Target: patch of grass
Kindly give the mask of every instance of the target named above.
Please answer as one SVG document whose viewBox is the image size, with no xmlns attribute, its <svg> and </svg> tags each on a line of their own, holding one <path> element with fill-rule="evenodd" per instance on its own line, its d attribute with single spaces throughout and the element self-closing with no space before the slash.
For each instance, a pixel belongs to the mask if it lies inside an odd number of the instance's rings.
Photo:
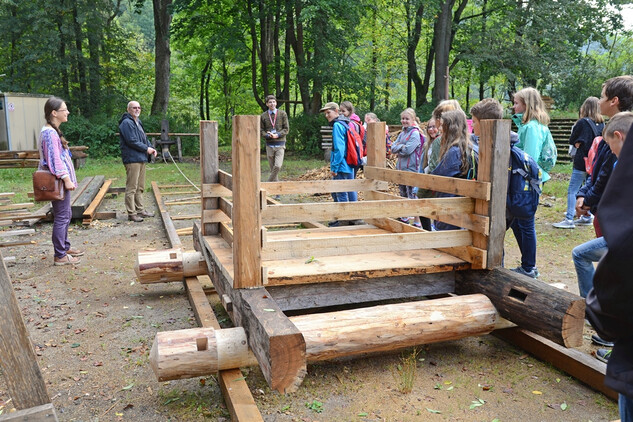
<svg viewBox="0 0 633 422">
<path fill-rule="evenodd" d="M 396 364 L 394 369 L 392 370 L 392 374 L 397 383 L 398 389 L 400 392 L 405 394 L 410 393 L 413 389 L 417 367 L 417 358 L 420 352 L 415 348 L 408 353 L 403 353 L 400 358 L 400 362 Z"/>
</svg>

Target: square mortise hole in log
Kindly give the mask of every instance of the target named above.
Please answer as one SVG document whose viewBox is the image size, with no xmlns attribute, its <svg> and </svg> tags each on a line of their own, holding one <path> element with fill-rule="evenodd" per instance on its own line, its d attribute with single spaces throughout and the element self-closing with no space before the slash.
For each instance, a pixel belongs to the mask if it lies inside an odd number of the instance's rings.
<svg viewBox="0 0 633 422">
<path fill-rule="evenodd" d="M 508 294 L 508 296 L 512 298 L 520 301 L 524 303 L 527 298 L 527 293 L 521 291 L 514 288 L 511 288 Z"/>
</svg>

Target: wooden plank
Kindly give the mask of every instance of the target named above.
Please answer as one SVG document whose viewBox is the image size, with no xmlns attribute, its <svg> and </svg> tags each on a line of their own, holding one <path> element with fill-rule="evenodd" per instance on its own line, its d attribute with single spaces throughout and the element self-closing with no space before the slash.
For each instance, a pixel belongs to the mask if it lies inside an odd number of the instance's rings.
<svg viewBox="0 0 633 422">
<path fill-rule="evenodd" d="M 1 205 L 0 206 L 0 211 L 5 211 L 23 209 L 29 208 L 34 206 L 34 203 L 15 203 L 17 204 Z"/>
<path fill-rule="evenodd" d="M 218 144 L 218 123 L 215 121 L 200 121 L 200 132 L 201 184 L 219 183 L 218 171 L 219 169 Z M 217 222 L 208 222 L 205 218 L 204 212 L 217 209 L 217 199 L 213 198 L 203 198 L 201 205 L 201 225 L 203 235 L 217 234 L 219 230 Z"/>
<path fill-rule="evenodd" d="M 433 215 L 413 214 L 427 217 L 447 223 L 470 230 L 476 233 L 481 233 L 487 235 L 489 230 L 489 218 L 484 215 L 472 214 L 446 214 L 440 211 L 440 213 Z M 375 191 L 371 191 L 371 196 L 369 196 L 365 199 L 380 200 L 402 200 L 402 197 L 387 193 Z"/>
<path fill-rule="evenodd" d="M 541 281 L 519 274 L 507 269 L 500 267 L 492 270 L 477 270 L 460 272 L 456 274 L 456 293 L 462 295 L 467 294 L 482 293 L 489 297 L 499 311 L 500 315 L 521 327 L 529 330 L 565 347 L 579 347 L 582 343 L 585 309 L 585 301 L 581 297 L 551 286 Z"/>
<path fill-rule="evenodd" d="M 302 311 L 302 312 L 335 306 L 357 304 L 389 300 L 409 300 L 425 296 L 454 293 L 455 272 L 443 272 L 441 273 L 425 274 L 410 276 L 398 276 L 394 277 L 301 285 L 270 286 L 266 288 L 283 312 L 294 311 Z"/>
<path fill-rule="evenodd" d="M 199 214 L 192 214 L 188 215 L 181 215 L 171 216 L 171 219 L 174 221 L 181 220 L 185 220 L 200 219 L 201 215 Z"/>
<path fill-rule="evenodd" d="M 269 195 L 288 194 L 313 194 L 335 192 L 360 191 L 379 190 L 388 190 L 388 182 L 365 179 L 354 179 L 352 180 L 328 180 L 306 181 L 261 182 L 261 187 L 266 190 Z"/>
<path fill-rule="evenodd" d="M 212 209 L 210 210 L 204 210 L 202 213 L 202 217 L 205 224 L 216 223 L 229 223 L 232 221 L 230 216 L 229 216 L 219 209 Z"/>
<path fill-rule="evenodd" d="M 606 372 L 606 364 L 576 349 L 565 348 L 539 335 L 522 328 L 514 327 L 493 332 L 494 335 L 510 343 L 563 371 L 614 400 L 618 400 L 618 393 L 608 387 L 604 383 L 604 379 Z"/>
<path fill-rule="evenodd" d="M 455 178 L 418 173 L 366 166 L 364 166 L 364 173 L 367 178 L 382 180 L 393 183 L 419 187 L 420 188 L 449 193 L 477 199 L 490 200 L 491 183 L 487 182 L 480 182 L 475 180 L 457 179 Z"/>
<path fill-rule="evenodd" d="M 203 198 L 224 197 L 232 197 L 232 191 L 226 188 L 219 183 L 213 183 L 211 184 L 203 184 L 201 194 Z"/>
<path fill-rule="evenodd" d="M 152 181 L 151 184 L 154 195 L 159 211 L 166 233 L 168 239 L 173 249 L 174 248 L 178 248 L 182 246 L 182 244 L 177 233 L 174 225 L 164 204 L 160 190 L 156 181 Z"/>
<path fill-rule="evenodd" d="M 505 216 L 508 178 L 507 177 L 510 149 L 510 128 L 511 122 L 507 120 L 481 120 L 481 128 L 479 161 L 477 181 L 491 182 L 491 197 L 489 201 L 479 199 L 475 201 L 475 214 L 489 217 L 488 226 L 489 230 L 482 235 L 476 232 L 473 237 L 473 246 L 487 251 L 487 256 L 485 262 L 485 268 L 491 269 L 502 265 L 504 241 L 506 226 Z"/>
<path fill-rule="evenodd" d="M 105 220 L 108 219 L 116 219 L 117 215 L 116 211 L 103 211 L 99 212 L 96 212 L 93 219 Z"/>
<path fill-rule="evenodd" d="M 404 199 L 381 201 L 370 200 L 356 202 L 336 203 L 332 202 L 326 203 L 314 203 L 284 204 L 267 207 L 262 213 L 263 224 L 275 224 L 308 221 L 343 220 L 388 217 L 401 217 L 415 215 L 433 216 L 455 214 L 466 214 L 474 212 L 474 201 L 470 198 L 455 197 L 449 198 Z"/>
<path fill-rule="evenodd" d="M 21 410 L 51 403 L 29 336 L 28 331 L 23 321 L 18 302 L 15 296 L 12 284 L 4 263 L 0 267 L 0 363 L 9 394 L 16 409 Z"/>
<path fill-rule="evenodd" d="M 35 233 L 35 229 L 19 229 L 21 230 L 1 231 L 0 232 L 0 237 L 5 237 L 20 236 L 33 234 Z"/>
<path fill-rule="evenodd" d="M 302 334 L 297 328 L 286 316 L 264 288 L 238 289 L 233 296 L 235 322 L 246 330 L 249 346 L 259 362 L 262 372 L 270 387 L 282 393 L 291 393 L 298 389 L 307 372 L 306 353 L 306 345 Z"/>
<path fill-rule="evenodd" d="M 96 210 L 100 205 L 109 189 L 109 188 L 113 181 L 112 179 L 109 179 L 104 182 L 99 191 L 93 200 L 88 207 L 84 212 L 83 216 L 84 220 L 84 225 L 86 218 L 90 223 L 94 217 Z"/>
<path fill-rule="evenodd" d="M 89 205 L 95 197 L 97 193 L 103 184 L 106 176 L 100 175 L 93 177 L 89 184 L 81 193 L 81 194 L 72 201 L 71 210 L 72 208 L 72 218 L 82 218 L 84 212 Z"/>
<path fill-rule="evenodd" d="M 27 409 L 20 410 L 0 416 L 0 421 L 5 422 L 57 422 L 58 420 L 55 409 L 51 403 L 48 403 Z"/>
<path fill-rule="evenodd" d="M 25 245 L 36 244 L 36 242 L 34 241 L 10 241 L 6 242 L 0 242 L 0 247 L 7 247 Z"/>
<path fill-rule="evenodd" d="M 261 229 L 262 221 L 260 209 L 260 148 L 259 129 L 260 121 L 259 116 L 233 116 L 233 123 L 232 143 L 233 205 L 232 217 L 233 225 L 233 240 L 234 288 L 256 287 L 262 285 L 261 262 L 261 252 L 262 240 Z"/>
<path fill-rule="evenodd" d="M 266 260 L 273 259 L 304 258 L 361 254 L 369 250 L 373 253 L 428 249 L 442 247 L 469 246 L 472 242 L 472 233 L 465 230 L 455 230 L 454 231 L 432 232 L 374 234 L 365 235 L 359 234 L 352 235 L 332 236 L 325 238 L 318 238 L 314 237 L 302 239 L 270 239 L 265 242 L 262 251 L 262 259 Z"/>
<path fill-rule="evenodd" d="M 233 190 L 233 179 L 232 175 L 222 170 L 219 170 L 218 173 L 219 179 L 219 183 L 224 187 L 231 191 Z"/>
</svg>

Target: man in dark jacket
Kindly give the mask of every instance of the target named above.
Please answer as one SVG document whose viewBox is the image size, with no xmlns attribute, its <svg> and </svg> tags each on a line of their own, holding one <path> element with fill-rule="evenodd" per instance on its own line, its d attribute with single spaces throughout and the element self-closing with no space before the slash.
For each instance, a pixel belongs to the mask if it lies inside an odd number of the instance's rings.
<svg viewBox="0 0 633 422">
<path fill-rule="evenodd" d="M 122 159 L 126 169 L 126 180 L 125 203 L 128 216 L 128 220 L 136 222 L 142 222 L 144 217 L 153 217 L 155 213 L 146 211 L 144 208 L 142 198 L 144 192 L 146 164 L 150 159 L 151 154 L 156 157 L 157 151 L 150 145 L 139 117 L 142 109 L 137 101 L 129 101 L 127 108 L 127 112 L 123 114 L 119 122 L 120 144 Z"/>
<path fill-rule="evenodd" d="M 614 341 L 615 345 L 608 360 L 605 384 L 619 393 L 619 403 L 621 422 L 633 422 L 633 307 L 631 303 L 633 296 L 633 275 L 630 262 L 633 255 L 633 220 L 630 216 L 633 205 L 633 143 L 633 126 L 628 133 L 617 164 L 606 187 L 600 203 L 600 212 L 598 216 L 604 236 L 608 244 L 608 251 L 597 267 L 593 282 L 595 287 L 587 294 L 587 317 L 602 338 Z"/>
</svg>

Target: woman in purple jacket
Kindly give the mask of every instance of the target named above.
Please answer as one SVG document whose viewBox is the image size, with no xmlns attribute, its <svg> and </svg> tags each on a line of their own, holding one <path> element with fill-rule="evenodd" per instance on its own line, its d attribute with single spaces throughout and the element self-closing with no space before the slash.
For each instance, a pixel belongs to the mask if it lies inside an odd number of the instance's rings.
<svg viewBox="0 0 633 422">
<path fill-rule="evenodd" d="M 69 111 L 64 101 L 56 97 L 51 97 L 46 102 L 44 108 L 46 124 L 41 130 L 38 145 L 40 156 L 39 169 L 47 169 L 55 176 L 63 181 L 65 191 L 63 200 L 52 201 L 52 205 L 54 216 L 52 239 L 54 250 L 54 265 L 74 265 L 79 263 L 84 252 L 71 247 L 68 237 L 68 229 L 72 216 L 70 199 L 71 199 L 70 191 L 75 190 L 77 186 L 77 181 L 68 144 L 59 127 L 63 123 L 68 120 Z"/>
</svg>

